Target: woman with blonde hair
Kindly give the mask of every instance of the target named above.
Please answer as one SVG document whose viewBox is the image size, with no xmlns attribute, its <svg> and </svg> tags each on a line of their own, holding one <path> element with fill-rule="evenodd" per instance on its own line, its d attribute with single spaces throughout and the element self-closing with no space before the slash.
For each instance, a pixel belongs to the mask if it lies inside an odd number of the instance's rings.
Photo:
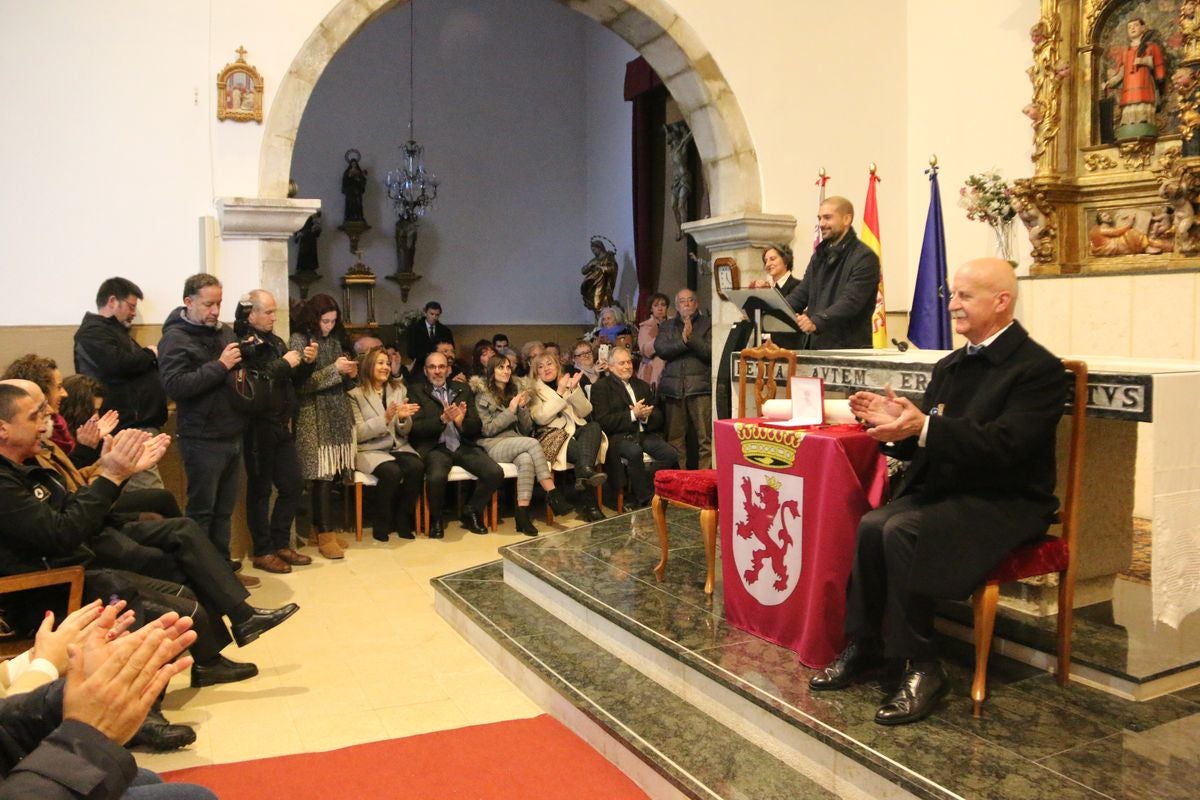
<svg viewBox="0 0 1200 800">
<path fill-rule="evenodd" d="M 533 360 L 531 372 L 535 379 L 531 387 L 530 411 L 546 456 L 553 468 L 563 470 L 574 464 L 577 492 L 576 507 L 581 518 L 589 522 L 601 520 L 605 516 L 596 503 L 592 489 L 603 484 L 607 479 L 606 473 L 595 471 L 594 464 L 604 459 L 606 440 L 598 424 L 588 419 L 593 409 L 580 384 L 581 374 L 565 375 L 555 355 L 544 353 Z"/>
<path fill-rule="evenodd" d="M 408 401 L 407 388 L 402 380 L 391 376 L 391 357 L 383 346 L 376 346 L 360 356 L 358 363 L 358 385 L 349 391 L 355 425 L 356 445 L 355 469 L 376 476 L 376 510 L 372 526 L 373 538 L 385 543 L 393 530 L 402 539 L 414 539 L 416 505 L 423 487 L 424 463 L 408 441 L 413 415 L 419 411 L 419 405 Z"/>
<path fill-rule="evenodd" d="M 487 363 L 484 376 L 471 377 L 470 383 L 482 425 L 482 437 L 477 441 L 497 463 L 513 463 L 518 470 L 515 518 L 517 530 L 531 537 L 539 534 L 528 513 L 535 479 L 546 492 L 547 502 L 556 515 L 566 514 L 572 510 L 571 505 L 556 487 L 546 456 L 539 441 L 531 437 L 535 426 L 528 407 L 531 392 L 516 387 L 511 362 L 505 356 L 493 356 Z"/>
</svg>

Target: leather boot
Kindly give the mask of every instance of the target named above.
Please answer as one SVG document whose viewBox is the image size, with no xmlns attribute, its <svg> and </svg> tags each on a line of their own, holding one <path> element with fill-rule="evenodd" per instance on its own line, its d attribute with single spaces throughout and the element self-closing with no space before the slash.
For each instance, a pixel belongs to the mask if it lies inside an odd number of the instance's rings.
<svg viewBox="0 0 1200 800">
<path fill-rule="evenodd" d="M 514 513 L 514 517 L 516 530 L 527 536 L 537 536 L 539 532 L 530 517 L 528 506 L 516 506 Z"/>
<path fill-rule="evenodd" d="M 328 559 L 335 560 L 344 558 L 344 553 L 337 540 L 336 534 L 329 532 L 317 533 L 318 543 L 318 549 L 321 555 Z"/>
<path fill-rule="evenodd" d="M 547 493 L 547 502 L 551 509 L 555 515 L 565 515 L 571 513 L 574 509 L 568 500 L 560 489 L 556 488 Z"/>
</svg>

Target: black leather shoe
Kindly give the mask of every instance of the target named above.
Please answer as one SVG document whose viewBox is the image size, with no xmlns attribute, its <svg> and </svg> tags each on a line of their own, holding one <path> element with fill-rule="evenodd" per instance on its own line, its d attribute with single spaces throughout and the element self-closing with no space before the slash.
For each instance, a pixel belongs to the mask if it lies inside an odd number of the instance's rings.
<svg viewBox="0 0 1200 800">
<path fill-rule="evenodd" d="M 463 513 L 460 519 L 462 526 L 469 531 L 475 534 L 483 535 L 489 533 L 483 524 L 479 514 L 476 512 L 468 510 Z"/>
<path fill-rule="evenodd" d="M 832 691 L 844 689 L 852 683 L 857 677 L 873 668 L 882 665 L 883 659 L 876 648 L 853 640 L 833 662 L 810 679 L 809 686 L 812 691 Z"/>
<path fill-rule="evenodd" d="M 397 536 L 402 539 L 411 540 L 415 538 L 414 532 L 410 529 L 407 530 L 403 528 L 397 531 Z"/>
<path fill-rule="evenodd" d="M 219 655 L 213 663 L 203 665 L 196 662 L 191 669 L 191 687 L 198 688 L 223 683 L 230 683 L 245 680 L 258 674 L 258 667 L 252 663 L 238 663 Z"/>
<path fill-rule="evenodd" d="M 377 541 L 386 543 L 389 539 L 389 534 L 381 528 L 377 530 L 373 528 L 372 533 L 373 538 Z"/>
<path fill-rule="evenodd" d="M 130 741 L 126 744 L 126 748 L 137 748 L 157 752 L 166 752 L 188 746 L 196 740 L 196 733 L 191 727 L 184 725 L 169 724 L 161 715 L 157 715 L 162 722 L 156 721 L 154 716 L 148 717 Z"/>
<path fill-rule="evenodd" d="M 905 673 L 899 687 L 878 710 L 874 720 L 880 725 L 899 725 L 918 721 L 929 715 L 935 708 L 939 699 L 947 692 L 949 685 L 946 673 L 941 664 L 937 663 L 934 667 L 918 669 L 911 665 Z"/>
<path fill-rule="evenodd" d="M 256 608 L 252 608 L 252 616 L 243 622 L 231 624 L 234 639 L 239 647 L 245 646 L 257 639 L 260 635 L 283 622 L 299 610 L 299 606 L 294 603 L 290 603 L 275 610 Z"/>
<path fill-rule="evenodd" d="M 444 523 L 439 519 L 432 519 L 430 523 L 430 528 L 428 534 L 428 538 L 433 539 L 440 539 L 444 538 Z"/>
</svg>

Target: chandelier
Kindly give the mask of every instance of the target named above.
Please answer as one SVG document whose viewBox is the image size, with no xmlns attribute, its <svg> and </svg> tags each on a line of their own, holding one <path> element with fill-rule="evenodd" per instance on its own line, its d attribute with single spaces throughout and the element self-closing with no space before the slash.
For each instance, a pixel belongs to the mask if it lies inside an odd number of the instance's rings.
<svg viewBox="0 0 1200 800">
<path fill-rule="evenodd" d="M 414 106 L 415 0 L 409 0 L 410 19 L 410 52 L 409 77 L 410 81 L 408 139 L 402 146 L 402 162 L 400 168 L 389 171 L 385 180 L 388 193 L 396 208 L 400 221 L 415 221 L 426 213 L 432 206 L 437 195 L 439 181 L 435 174 L 426 170 L 422 160 L 423 148 L 414 138 Z"/>
</svg>

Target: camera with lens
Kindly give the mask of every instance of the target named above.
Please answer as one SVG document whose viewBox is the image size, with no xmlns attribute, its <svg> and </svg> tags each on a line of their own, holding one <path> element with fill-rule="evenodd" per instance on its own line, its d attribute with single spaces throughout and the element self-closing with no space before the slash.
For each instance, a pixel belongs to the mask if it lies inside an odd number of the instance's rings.
<svg viewBox="0 0 1200 800">
<path fill-rule="evenodd" d="M 252 309 L 252 305 L 247 297 L 242 299 L 239 303 L 235 313 L 234 330 L 242 360 L 247 361 L 252 361 L 262 358 L 270 349 L 270 344 L 263 339 L 249 322 L 249 315 Z"/>
</svg>

